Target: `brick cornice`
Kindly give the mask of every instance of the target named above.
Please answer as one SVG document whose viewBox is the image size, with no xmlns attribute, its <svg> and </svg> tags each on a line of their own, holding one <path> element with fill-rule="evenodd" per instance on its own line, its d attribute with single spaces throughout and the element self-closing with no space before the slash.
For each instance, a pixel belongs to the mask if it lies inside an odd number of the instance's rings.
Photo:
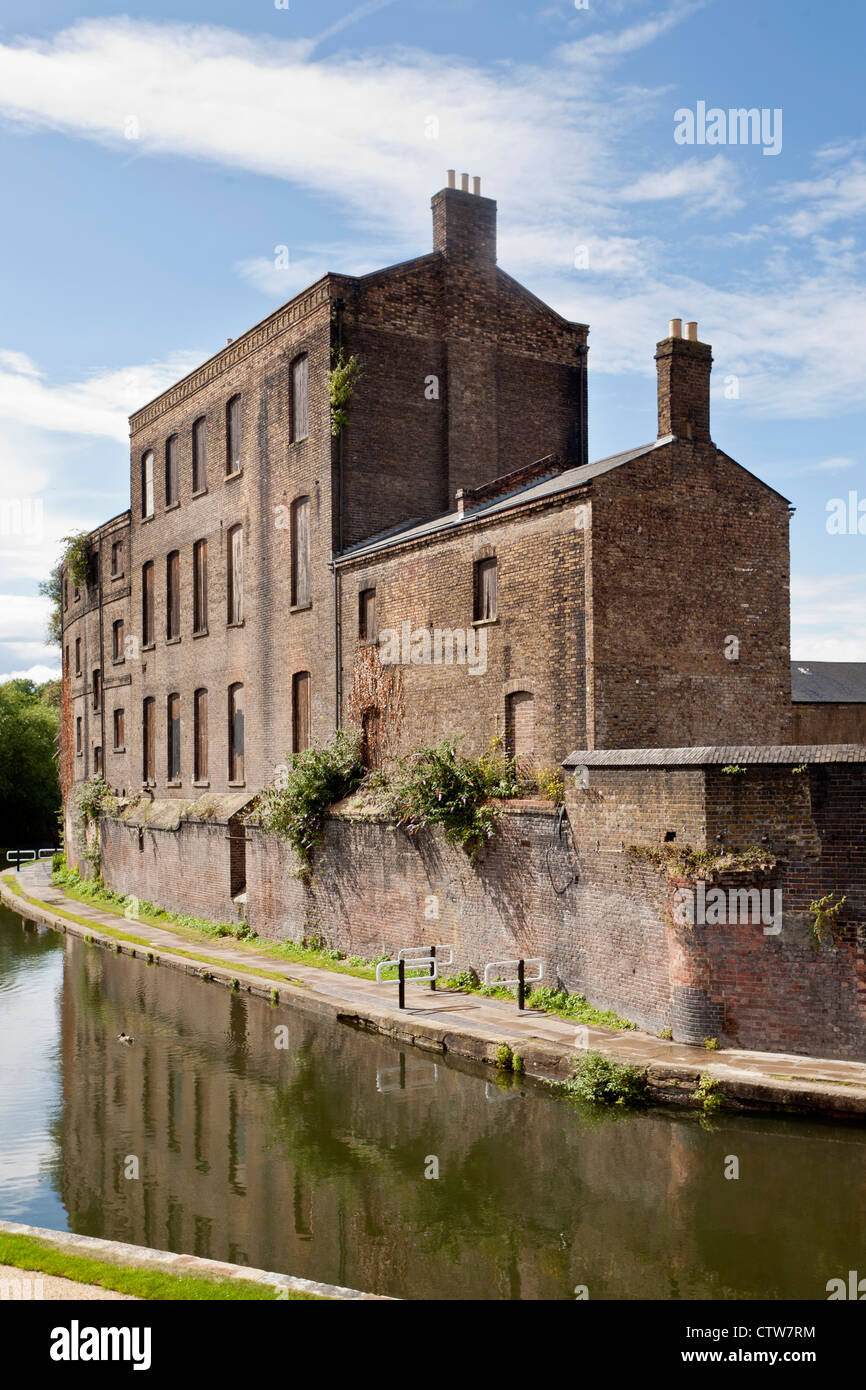
<svg viewBox="0 0 866 1390">
<path fill-rule="evenodd" d="M 255 326 L 166 391 L 130 416 L 130 434 L 134 435 L 164 413 L 188 398 L 245 359 L 329 302 L 332 276 L 326 276 Z"/>
</svg>

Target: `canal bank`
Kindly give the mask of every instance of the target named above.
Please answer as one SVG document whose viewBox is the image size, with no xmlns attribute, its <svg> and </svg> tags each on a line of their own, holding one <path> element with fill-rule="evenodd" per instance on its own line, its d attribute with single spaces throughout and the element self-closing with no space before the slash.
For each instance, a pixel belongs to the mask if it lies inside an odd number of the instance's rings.
<svg viewBox="0 0 866 1390">
<path fill-rule="evenodd" d="M 703 1098 L 695 1095 L 706 1076 L 725 1107 L 734 1110 L 801 1113 L 862 1121 L 866 1113 L 866 1064 L 788 1054 L 725 1050 L 709 1052 L 635 1031 L 616 1033 L 604 1028 L 581 1025 L 533 1009 L 520 1016 L 514 1004 L 501 1000 L 409 985 L 405 1011 L 393 1007 L 394 987 L 294 962 L 282 962 L 256 949 L 255 943 L 223 938 L 196 941 L 170 928 L 126 920 L 122 915 L 70 898 L 51 882 L 48 866 L 36 864 L 0 879 L 0 898 L 13 911 L 103 947 L 191 975 L 224 988 L 247 992 L 378 1033 L 434 1053 L 448 1054 L 493 1065 L 503 1043 L 522 1058 L 525 1077 L 540 1082 L 567 1080 L 581 1050 L 593 1050 L 646 1071 L 648 1093 L 656 1102 L 702 1108 Z"/>
</svg>

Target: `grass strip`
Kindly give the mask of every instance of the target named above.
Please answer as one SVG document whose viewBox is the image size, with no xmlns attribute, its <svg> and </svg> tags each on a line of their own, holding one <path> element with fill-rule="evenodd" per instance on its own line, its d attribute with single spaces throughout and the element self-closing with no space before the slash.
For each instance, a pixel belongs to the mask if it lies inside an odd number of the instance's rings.
<svg viewBox="0 0 866 1390">
<path fill-rule="evenodd" d="M 211 1278 L 201 1275 L 177 1275 L 148 1267 L 126 1266 L 66 1251 L 35 1237 L 0 1234 L 0 1264 L 68 1279 L 77 1283 L 93 1285 L 147 1300 L 162 1301 L 257 1300 L 262 1301 L 291 1300 L 320 1301 L 320 1296 L 242 1280 Z"/>
</svg>

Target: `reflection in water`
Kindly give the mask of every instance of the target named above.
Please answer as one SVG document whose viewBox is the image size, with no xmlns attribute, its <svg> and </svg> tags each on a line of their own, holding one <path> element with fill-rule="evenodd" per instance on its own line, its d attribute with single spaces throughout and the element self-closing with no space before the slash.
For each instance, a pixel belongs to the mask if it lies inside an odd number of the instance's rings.
<svg viewBox="0 0 866 1390">
<path fill-rule="evenodd" d="M 487 1070 L 441 1061 L 303 1012 L 227 991 L 51 933 L 25 932 L 19 919 L 3 911 L 0 918 L 0 1210 L 4 1217 L 213 1257 L 408 1298 L 567 1299 L 584 1283 L 592 1298 L 825 1297 L 826 1281 L 862 1264 L 866 1136 L 858 1128 L 763 1117 L 722 1117 L 706 1128 L 693 1113 L 596 1114 Z M 740 1180 L 725 1180 L 725 1159 L 734 1153 L 740 1160 Z M 438 1178 L 425 1178 L 431 1156 L 438 1160 Z M 129 1047 L 117 1042 L 123 1030 L 136 1039 Z"/>
</svg>

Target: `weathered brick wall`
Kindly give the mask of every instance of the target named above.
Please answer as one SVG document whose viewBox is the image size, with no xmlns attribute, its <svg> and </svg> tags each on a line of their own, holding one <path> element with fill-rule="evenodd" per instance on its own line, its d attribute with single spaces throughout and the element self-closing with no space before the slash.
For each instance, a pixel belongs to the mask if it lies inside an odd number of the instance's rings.
<svg viewBox="0 0 866 1390">
<path fill-rule="evenodd" d="M 712 1035 L 732 1046 L 862 1059 L 866 1040 L 866 768 L 833 765 L 794 775 L 789 767 L 753 767 L 741 778 L 713 769 L 592 769 L 588 789 L 569 788 L 565 823 L 548 803 L 523 803 L 506 809 L 495 836 L 475 866 L 437 831 L 412 836 L 389 825 L 330 815 L 309 882 L 293 876 L 294 856 L 286 844 L 250 828 L 247 849 L 247 917 L 258 934 L 276 939 L 323 938 L 348 954 L 393 956 L 401 946 L 441 942 L 455 946 L 455 968 L 482 969 L 488 960 L 542 956 L 546 982 L 584 993 L 595 1006 L 613 1009 L 653 1033 L 670 1026 L 677 1041 L 696 1043 Z M 183 824 L 179 831 L 144 831 L 142 848 L 136 828 L 105 821 L 102 830 L 103 873 L 110 886 L 180 911 L 226 921 L 237 917 L 230 895 L 227 826 Z M 676 846 L 713 847 L 720 832 L 728 849 L 762 843 L 780 862 L 766 872 L 729 872 L 721 886 L 782 890 L 782 932 L 768 935 L 758 920 L 691 926 L 675 920 L 672 894 L 687 883 L 631 855 L 630 847 L 668 844 L 673 831 Z M 827 938 L 815 950 L 808 904 L 830 891 L 849 897 L 838 944 Z"/>
<path fill-rule="evenodd" d="M 380 708 L 389 752 L 404 752 L 447 736 L 465 735 L 465 750 L 481 753 L 494 735 L 504 736 L 507 696 L 521 690 L 533 694 L 536 762 L 555 767 L 585 738 L 584 607 L 585 533 L 575 528 L 573 501 L 497 522 L 493 517 L 480 526 L 467 525 L 431 543 L 423 541 L 341 569 L 344 719 L 359 724 L 364 708 Z M 486 643 L 486 668 L 482 673 L 481 646 L 476 644 L 476 675 L 469 663 L 425 662 L 380 666 L 381 640 L 388 629 L 401 635 L 405 621 L 412 632 L 459 631 Z M 473 629 L 473 569 L 476 559 L 496 556 L 498 620 Z M 379 648 L 358 642 L 358 591 L 375 586 Z M 394 682 L 400 686 L 400 701 L 393 700 Z"/>
<path fill-rule="evenodd" d="M 866 703 L 805 703 L 797 702 L 792 705 L 792 742 L 806 744 L 847 743 L 866 744 Z"/>
<path fill-rule="evenodd" d="M 790 742 L 790 721 L 788 504 L 709 443 L 676 441 L 596 479 L 592 489 L 592 614 L 594 693 L 594 748 L 613 748 Z M 730 637 L 740 643 L 737 660 L 726 658 Z"/>
</svg>

